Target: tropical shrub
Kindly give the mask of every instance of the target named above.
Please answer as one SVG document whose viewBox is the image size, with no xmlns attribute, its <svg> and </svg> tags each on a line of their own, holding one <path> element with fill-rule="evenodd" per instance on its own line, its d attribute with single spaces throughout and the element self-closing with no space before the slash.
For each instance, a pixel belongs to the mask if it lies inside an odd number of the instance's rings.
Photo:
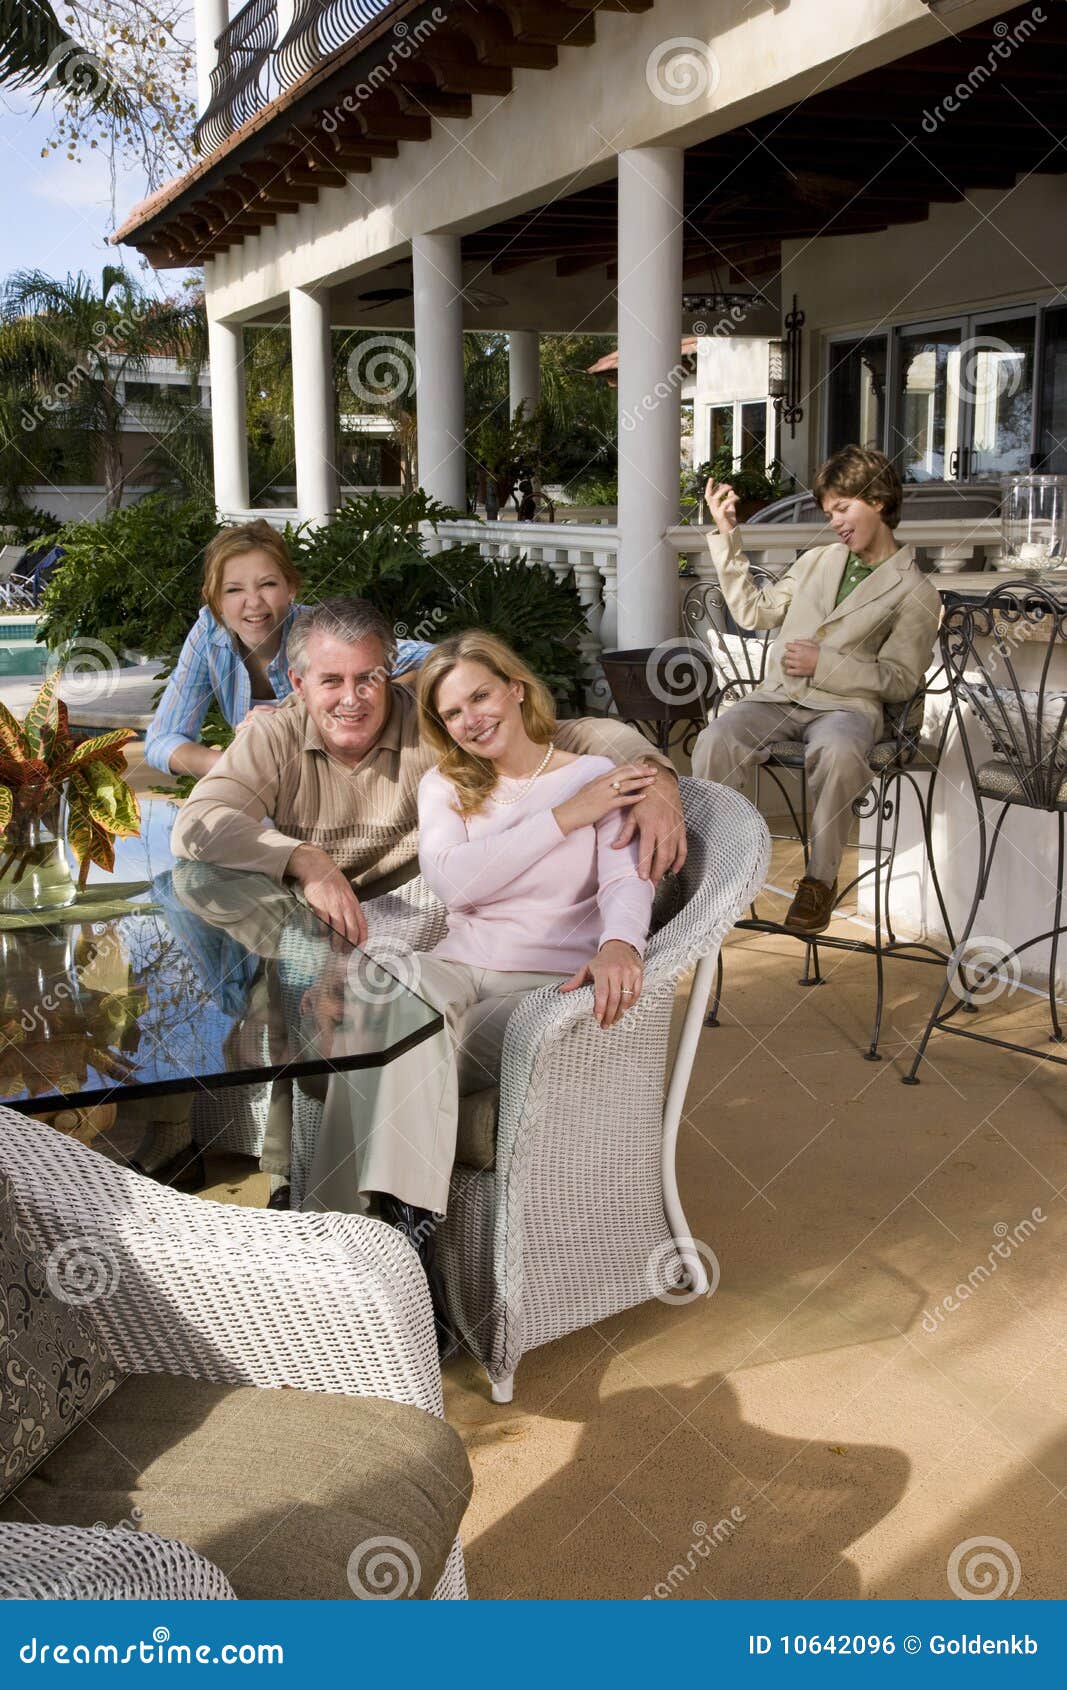
<svg viewBox="0 0 1067 1690">
<path fill-rule="evenodd" d="M 99 640 L 117 654 L 128 648 L 172 663 L 201 606 L 202 559 L 204 547 L 221 526 L 211 505 L 199 499 L 181 500 L 157 493 L 132 506 L 120 508 L 100 520 L 67 524 L 52 536 L 66 552 L 44 591 L 39 637 L 53 650 L 76 638 Z"/>
</svg>

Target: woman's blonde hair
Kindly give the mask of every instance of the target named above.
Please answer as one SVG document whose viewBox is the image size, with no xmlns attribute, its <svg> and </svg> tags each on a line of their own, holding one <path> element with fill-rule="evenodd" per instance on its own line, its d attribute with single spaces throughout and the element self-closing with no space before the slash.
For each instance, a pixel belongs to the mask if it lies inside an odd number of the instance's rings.
<svg viewBox="0 0 1067 1690">
<path fill-rule="evenodd" d="M 526 733 L 536 744 L 547 745 L 556 731 L 556 712 L 550 690 L 506 643 L 489 633 L 475 628 L 443 640 L 427 656 L 420 667 L 417 691 L 420 733 L 439 755 L 439 771 L 456 787 L 458 812 L 465 817 L 480 811 L 499 780 L 493 763 L 468 751 L 454 740 L 437 713 L 437 696 L 441 683 L 461 661 L 479 662 L 505 683 L 519 682 L 525 688 L 520 710 Z"/>
<path fill-rule="evenodd" d="M 282 535 L 265 519 L 258 519 L 249 523 L 234 525 L 221 530 L 209 543 L 205 550 L 203 597 L 218 622 L 222 623 L 221 592 L 225 568 L 233 558 L 255 550 L 264 551 L 272 557 L 295 597 L 300 590 L 301 580 Z"/>
</svg>

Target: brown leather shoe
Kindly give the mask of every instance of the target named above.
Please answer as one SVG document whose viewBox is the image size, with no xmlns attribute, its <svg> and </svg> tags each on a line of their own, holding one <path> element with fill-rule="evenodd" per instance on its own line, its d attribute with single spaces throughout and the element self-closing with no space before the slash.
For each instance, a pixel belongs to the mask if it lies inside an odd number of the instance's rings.
<svg viewBox="0 0 1067 1690">
<path fill-rule="evenodd" d="M 804 877 L 795 883 L 795 895 L 783 924 L 791 931 L 814 935 L 823 932 L 829 924 L 837 896 L 837 880 L 830 886 L 811 877 Z"/>
</svg>

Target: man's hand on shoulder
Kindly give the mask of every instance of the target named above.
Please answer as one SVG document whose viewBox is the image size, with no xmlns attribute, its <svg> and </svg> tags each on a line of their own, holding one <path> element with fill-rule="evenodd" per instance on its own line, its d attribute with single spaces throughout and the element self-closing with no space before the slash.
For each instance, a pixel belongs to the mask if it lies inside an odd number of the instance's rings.
<svg viewBox="0 0 1067 1690">
<path fill-rule="evenodd" d="M 639 876 L 657 884 L 668 871 L 679 872 L 686 860 L 687 848 L 685 825 L 677 776 L 658 765 L 656 777 L 640 802 L 624 816 L 622 828 L 612 848 L 620 849 L 630 844 L 636 833 L 639 837 Z"/>
<path fill-rule="evenodd" d="M 349 881 L 325 851 L 311 845 L 300 845 L 292 852 L 285 873 L 301 885 L 308 904 L 315 914 L 354 945 L 365 945 L 368 930 L 366 919 L 357 896 Z"/>
</svg>

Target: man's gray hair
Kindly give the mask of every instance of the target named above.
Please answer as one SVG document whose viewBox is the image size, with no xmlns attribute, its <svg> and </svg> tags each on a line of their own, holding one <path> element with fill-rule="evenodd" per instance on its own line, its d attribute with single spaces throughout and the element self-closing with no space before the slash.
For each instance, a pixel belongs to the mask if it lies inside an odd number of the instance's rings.
<svg viewBox="0 0 1067 1690">
<path fill-rule="evenodd" d="M 299 615 L 290 629 L 286 644 L 287 664 L 302 676 L 306 673 L 308 644 L 314 634 L 326 634 L 347 644 L 355 645 L 370 637 L 378 639 L 383 647 L 383 662 L 386 673 L 390 675 L 396 664 L 397 643 L 394 631 L 383 614 L 367 600 L 355 596 L 339 595 L 321 601 Z"/>
</svg>

